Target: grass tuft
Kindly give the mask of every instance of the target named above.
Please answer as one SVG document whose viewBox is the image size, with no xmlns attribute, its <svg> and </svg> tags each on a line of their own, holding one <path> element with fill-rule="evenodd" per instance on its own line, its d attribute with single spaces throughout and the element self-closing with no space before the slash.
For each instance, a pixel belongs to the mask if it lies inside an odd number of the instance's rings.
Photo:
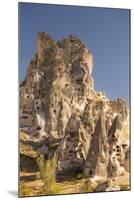
<svg viewBox="0 0 134 200">
<path fill-rule="evenodd" d="M 86 180 L 85 180 L 82 185 L 81 187 L 81 191 L 84 192 L 94 192 L 95 188 L 95 186 L 90 179 Z"/>
</svg>

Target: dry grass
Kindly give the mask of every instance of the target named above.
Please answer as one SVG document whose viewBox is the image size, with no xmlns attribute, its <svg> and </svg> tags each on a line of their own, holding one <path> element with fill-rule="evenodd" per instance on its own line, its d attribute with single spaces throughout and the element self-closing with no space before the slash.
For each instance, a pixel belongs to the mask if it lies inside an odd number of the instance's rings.
<svg viewBox="0 0 134 200">
<path fill-rule="evenodd" d="M 130 186 L 127 184 L 122 184 L 121 186 L 120 184 L 120 189 L 121 191 L 125 191 L 130 189 Z"/>
<path fill-rule="evenodd" d="M 81 192 L 94 192 L 95 188 L 95 184 L 89 179 L 88 180 L 84 180 L 83 184 L 81 186 Z"/>
<path fill-rule="evenodd" d="M 22 183 L 21 181 L 20 188 L 20 196 L 28 196 L 45 195 L 63 194 L 79 193 L 92 192 L 94 191 L 94 185 L 88 180 L 83 179 L 79 180 L 66 181 L 58 183 L 57 182 L 53 183 L 51 183 L 51 188 L 50 185 L 47 189 L 46 185 L 48 182 L 44 180 L 43 182 L 40 178 L 39 180 L 31 181 L 32 182 Z"/>
</svg>

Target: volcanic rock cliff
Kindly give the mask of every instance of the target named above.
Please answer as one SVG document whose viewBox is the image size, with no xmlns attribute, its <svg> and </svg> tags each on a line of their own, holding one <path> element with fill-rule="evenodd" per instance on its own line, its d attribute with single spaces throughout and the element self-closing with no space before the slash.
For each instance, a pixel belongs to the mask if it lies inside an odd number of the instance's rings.
<svg viewBox="0 0 134 200">
<path fill-rule="evenodd" d="M 33 143 L 36 143 L 36 151 L 40 154 L 44 155 L 44 159 L 50 159 L 56 152 L 57 156 L 57 172 L 58 172 L 70 169 L 76 171 L 82 171 L 85 177 L 103 176 L 108 177 L 119 176 L 129 171 L 129 135 L 128 131 L 129 113 L 125 102 L 121 97 L 116 100 L 109 100 L 104 93 L 95 91 L 94 86 L 94 81 L 92 77 L 93 61 L 93 57 L 91 53 L 81 41 L 81 40 L 76 37 L 71 35 L 67 38 L 60 41 L 56 42 L 46 33 L 38 33 L 37 42 L 37 51 L 30 63 L 28 69 L 26 76 L 20 87 L 20 129 L 28 133 L 31 138 Z"/>
</svg>

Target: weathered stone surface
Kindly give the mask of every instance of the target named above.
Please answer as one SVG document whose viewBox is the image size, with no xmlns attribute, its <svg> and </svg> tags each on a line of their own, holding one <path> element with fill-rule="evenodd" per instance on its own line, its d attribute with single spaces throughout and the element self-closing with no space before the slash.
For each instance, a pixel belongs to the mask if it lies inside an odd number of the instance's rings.
<svg viewBox="0 0 134 200">
<path fill-rule="evenodd" d="M 69 169 L 77 171 L 77 170 L 81 170 L 86 177 L 92 177 L 97 176 L 110 177 L 123 175 L 125 171 L 129 171 L 129 134 L 127 131 L 128 118 L 129 114 L 125 101 L 120 98 L 113 101 L 109 100 L 104 93 L 95 91 L 94 86 L 94 81 L 92 77 L 93 63 L 93 57 L 91 53 L 81 41 L 81 40 L 76 37 L 71 35 L 67 38 L 60 41 L 56 42 L 46 33 L 39 33 L 37 39 L 37 52 L 30 63 L 28 69 L 26 76 L 20 87 L 20 129 L 26 132 L 32 139 L 36 144 L 36 151 L 40 154 L 44 154 L 44 159 L 51 159 L 55 152 L 57 153 L 58 164 L 57 171 L 59 168 L 60 171 Z"/>
<path fill-rule="evenodd" d="M 105 124 L 105 120 L 104 115 L 105 114 L 101 113 L 99 118 L 96 124 L 96 127 L 91 141 L 89 150 L 87 159 L 85 165 L 84 170 L 84 174 L 91 177 L 96 175 L 97 176 L 107 176 L 107 169 L 109 158 L 109 146 L 107 143 L 106 129 Z"/>
<path fill-rule="evenodd" d="M 116 186 L 113 185 L 108 182 L 110 181 L 107 181 L 101 184 L 96 187 L 95 192 L 99 192 L 102 191 L 100 192 L 105 191 L 119 191 L 120 189 L 120 187 L 116 185 Z"/>
</svg>

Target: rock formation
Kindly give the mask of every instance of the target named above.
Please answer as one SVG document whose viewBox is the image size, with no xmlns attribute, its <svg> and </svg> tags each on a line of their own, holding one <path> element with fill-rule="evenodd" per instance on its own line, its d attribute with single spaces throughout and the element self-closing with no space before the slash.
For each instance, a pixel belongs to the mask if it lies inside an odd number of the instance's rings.
<svg viewBox="0 0 134 200">
<path fill-rule="evenodd" d="M 36 151 L 40 154 L 44 155 L 44 159 L 50 159 L 55 152 L 57 155 L 57 172 L 59 172 L 67 170 L 80 171 L 87 177 L 102 176 L 108 177 L 119 176 L 129 171 L 129 135 L 128 131 L 129 113 L 125 101 L 119 97 L 117 100 L 109 100 L 104 93 L 95 91 L 94 86 L 94 81 L 92 77 L 93 63 L 93 57 L 91 53 L 81 41 L 81 40 L 76 37 L 71 35 L 66 39 L 56 42 L 46 33 L 39 33 L 37 39 L 37 51 L 30 63 L 28 69 L 26 76 L 20 87 L 20 129 L 28 134 L 29 137 L 34 138 L 36 145 Z"/>
</svg>

